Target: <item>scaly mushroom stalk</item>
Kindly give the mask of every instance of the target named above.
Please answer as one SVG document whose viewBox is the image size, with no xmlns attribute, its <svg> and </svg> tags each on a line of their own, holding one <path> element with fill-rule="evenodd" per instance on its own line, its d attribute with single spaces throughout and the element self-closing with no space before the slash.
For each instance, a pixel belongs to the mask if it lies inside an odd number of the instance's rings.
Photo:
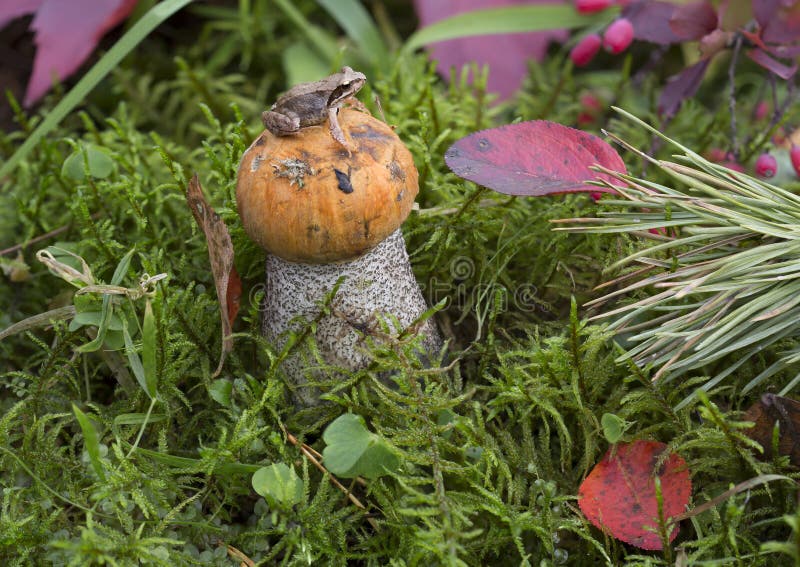
<svg viewBox="0 0 800 567">
<path fill-rule="evenodd" d="M 265 302 L 262 318 L 262 333 L 280 347 L 285 344 L 288 332 L 303 328 L 296 321 L 318 319 L 314 340 L 325 363 L 352 372 L 366 367 L 371 361 L 366 345 L 366 336 L 379 337 L 379 320 L 398 320 L 397 334 L 417 320 L 428 307 L 412 272 L 400 227 L 410 211 L 418 190 L 418 175 L 410 153 L 388 125 L 364 113 L 344 109 L 338 119 L 352 149 L 348 151 L 332 138 L 325 125 L 306 127 L 293 136 L 276 136 L 266 130 L 245 152 L 239 168 L 237 194 L 239 212 L 247 234 L 267 251 Z M 283 365 L 299 403 L 310 406 L 318 402 L 319 389 L 307 386 L 303 355 L 291 356 Z M 433 321 L 428 319 L 416 331 L 424 336 L 423 345 L 426 353 L 435 353 L 443 344 Z M 330 304 L 330 313 L 320 318 L 320 304 L 341 278 L 345 278 Z M 311 375 L 320 378 L 318 370 Z"/>
</svg>

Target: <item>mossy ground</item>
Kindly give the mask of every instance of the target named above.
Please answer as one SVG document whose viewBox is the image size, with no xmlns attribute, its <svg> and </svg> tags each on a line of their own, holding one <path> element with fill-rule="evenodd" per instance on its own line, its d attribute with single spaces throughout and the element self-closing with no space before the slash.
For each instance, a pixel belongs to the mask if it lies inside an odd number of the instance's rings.
<svg viewBox="0 0 800 567">
<path fill-rule="evenodd" d="M 386 117 L 413 152 L 421 176 L 419 207 L 404 227 L 415 272 L 431 303 L 449 300 L 437 316 L 451 349 L 442 371 L 425 371 L 413 363 L 413 343 L 377 348 L 375 366 L 331 388 L 325 410 L 297 411 L 289 401 L 274 349 L 258 334 L 262 255 L 242 232 L 233 195 L 240 154 L 260 131 L 259 112 L 282 89 L 279 55 L 296 32 L 278 15 L 236 38 L 224 32 L 241 12 L 209 11 L 196 30 L 205 41 L 165 43 L 163 36 L 152 37 L 18 167 L 0 194 L 0 247 L 10 246 L 66 226 L 56 237 L 21 249 L 31 277 L 21 282 L 0 278 L 0 328 L 73 301 L 72 288 L 35 260 L 36 250 L 54 244 L 84 257 L 97 279 L 108 283 L 121 258 L 136 250 L 121 285 L 135 288 L 142 274 L 168 274 L 151 300 L 156 330 L 157 402 L 145 420 L 150 401 L 143 390 L 125 381 L 125 354 L 76 351 L 92 339 L 85 328 L 70 331 L 65 321 L 0 340 L 0 484 L 0 554 L 4 564 L 143 565 L 239 564 L 226 545 L 265 565 L 519 565 L 675 564 L 679 553 L 715 565 L 773 565 L 798 561 L 800 549 L 792 543 L 779 554 L 761 551 L 764 541 L 794 541 L 798 520 L 795 489 L 782 481 L 735 496 L 685 523 L 671 551 L 639 553 L 591 527 L 576 508 L 578 484 L 607 449 L 599 419 L 608 411 L 632 423 L 628 436 L 661 440 L 685 457 L 693 477 L 692 505 L 702 504 L 739 482 L 766 473 L 791 474 L 786 461 L 759 462 L 736 413 L 755 400 L 736 393 L 770 362 L 770 352 L 743 366 L 709 396 L 676 413 L 672 408 L 704 377 L 700 373 L 681 382 L 652 383 L 646 370 L 614 362 L 621 349 L 579 308 L 603 277 L 602 268 L 638 245 L 625 237 L 552 233 L 549 219 L 593 215 L 596 206 L 586 194 L 528 199 L 499 196 L 456 178 L 443 163 L 444 150 L 459 137 L 504 121 L 543 118 L 573 125 L 580 111 L 578 96 L 586 90 L 599 93 L 644 119 L 652 118 L 657 81 L 652 76 L 636 84 L 621 72 L 574 76 L 564 73 L 563 53 L 534 68 L 519 99 L 493 107 L 481 89 L 456 79 L 446 87 L 422 55 L 407 56 L 371 73 L 363 100 L 376 111 L 371 94 L 378 94 Z M 286 432 L 321 450 L 321 432 L 337 415 L 349 411 L 365 416 L 369 426 L 403 453 L 400 474 L 349 486 L 367 510 L 355 506 L 287 440 Z M 184 192 L 191 173 L 197 172 L 210 202 L 230 228 L 245 289 L 234 348 L 219 378 L 212 378 L 220 350 L 219 312 L 205 242 L 185 204 Z M 665 133 L 700 152 L 726 137 L 727 104 L 710 85 L 704 99 L 689 100 Z M 251 489 L 250 476 L 259 466 L 279 462 L 291 464 L 304 480 L 304 500 L 290 509 L 271 508 Z M 76 181 L 62 174 L 63 162 L 79 143 L 92 143 L 112 156 L 115 171 L 107 178 Z M 40 118 L 17 113 L 21 130 L 0 134 L 0 156 L 7 158 Z M 72 404 L 91 418 L 100 446 L 99 461 L 93 462 Z M 653 140 L 613 119 L 608 125 L 637 147 L 648 148 Z M 398 370 L 395 389 L 385 389 L 372 377 L 386 369 Z M 143 320 L 144 299 L 122 306 L 134 320 Z M 759 95 L 743 76 L 741 100 Z"/>
</svg>

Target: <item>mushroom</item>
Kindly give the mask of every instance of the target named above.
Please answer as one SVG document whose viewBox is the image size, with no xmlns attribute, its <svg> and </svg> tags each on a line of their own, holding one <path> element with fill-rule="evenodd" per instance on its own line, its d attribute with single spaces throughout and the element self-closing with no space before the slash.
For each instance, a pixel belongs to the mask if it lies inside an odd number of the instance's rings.
<svg viewBox="0 0 800 567">
<path fill-rule="evenodd" d="M 236 199 L 243 226 L 250 238 L 266 250 L 265 296 L 262 315 L 262 334 L 281 348 L 286 344 L 288 331 L 302 329 L 298 319 L 317 320 L 314 337 L 323 362 L 350 372 L 366 368 L 372 360 L 365 343 L 368 335 L 379 341 L 379 321 L 396 322 L 396 334 L 407 328 L 426 311 L 427 305 L 412 272 L 400 226 L 409 214 L 418 190 L 418 174 L 408 149 L 389 126 L 365 113 L 343 108 L 337 117 L 352 151 L 346 149 L 332 137 L 326 125 L 309 126 L 290 136 L 276 136 L 266 129 L 245 152 L 239 165 Z M 299 405 L 310 406 L 319 403 L 320 390 L 307 382 L 322 377 L 320 369 L 308 371 L 299 352 L 284 360 L 283 367 Z M 432 319 L 427 319 L 413 330 L 423 335 L 423 357 L 439 351 L 443 342 Z M 340 279 L 344 278 L 325 315 L 321 315 L 321 305 Z"/>
</svg>

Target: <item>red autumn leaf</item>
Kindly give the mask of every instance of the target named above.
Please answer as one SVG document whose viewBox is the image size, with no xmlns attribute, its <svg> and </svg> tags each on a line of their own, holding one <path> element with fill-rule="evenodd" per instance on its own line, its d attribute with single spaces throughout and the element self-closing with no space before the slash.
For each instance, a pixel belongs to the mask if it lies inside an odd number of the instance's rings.
<svg viewBox="0 0 800 567">
<path fill-rule="evenodd" d="M 698 63 L 686 68 L 679 73 L 669 78 L 666 85 L 663 89 L 659 98 L 659 112 L 663 117 L 668 118 L 674 115 L 684 100 L 694 95 L 698 89 L 704 76 L 710 59 L 702 59 Z"/>
<path fill-rule="evenodd" d="M 0 4 L 0 28 L 3 28 L 7 23 L 16 18 L 24 16 L 33 13 L 37 10 L 44 0 L 7 0 Z"/>
<path fill-rule="evenodd" d="M 203 231 L 207 241 L 211 268 L 220 307 L 222 331 L 222 350 L 218 366 L 214 375 L 219 375 L 228 353 L 233 350 L 232 326 L 238 312 L 241 293 L 241 281 L 234 265 L 234 250 L 228 229 L 221 218 L 208 204 L 204 196 L 196 173 L 189 182 L 186 195 L 187 203 L 197 223 Z"/>
<path fill-rule="evenodd" d="M 698 40 L 718 28 L 718 21 L 717 12 L 713 5 L 708 2 L 702 1 L 679 5 L 674 11 L 669 21 L 669 25 L 672 31 L 682 40 Z"/>
<path fill-rule="evenodd" d="M 622 541 L 646 550 L 662 550 L 662 542 L 658 534 L 658 509 L 654 477 L 658 475 L 661 485 L 664 521 L 683 513 L 691 495 L 691 482 L 685 461 L 675 453 L 671 453 L 661 465 L 656 468 L 662 454 L 666 449 L 666 444 L 655 441 L 640 440 L 627 444 L 619 444 L 611 448 L 582 483 L 579 489 L 579 507 L 593 525 Z M 680 529 L 676 523 L 669 536 L 669 541 L 673 541 Z"/>
<path fill-rule="evenodd" d="M 781 63 L 773 58 L 765 51 L 759 48 L 755 48 L 747 51 L 747 56 L 752 60 L 761 66 L 770 71 L 782 79 L 787 80 L 793 76 L 797 70 L 797 64 L 795 63 L 790 67 Z"/>
<path fill-rule="evenodd" d="M 451 66 L 460 70 L 464 65 L 474 61 L 480 66 L 488 65 L 490 69 L 488 80 L 488 91 L 499 93 L 501 98 L 507 98 L 517 90 L 528 73 L 528 63 L 530 59 L 542 60 L 547 51 L 548 46 L 552 41 L 565 42 L 568 36 L 566 30 L 550 30 L 539 32 L 502 34 L 462 38 L 438 42 L 429 47 L 431 58 L 437 61 L 438 73 L 449 78 Z M 521 4 L 552 3 L 553 0 L 414 0 L 414 6 L 422 28 L 437 21 L 463 12 Z"/>
<path fill-rule="evenodd" d="M 17 0 L 13 4 L 25 5 L 29 10 L 20 14 L 19 9 L 8 13 L 17 15 L 37 11 L 30 27 L 34 31 L 37 51 L 24 100 L 26 107 L 34 104 L 52 85 L 54 76 L 60 80 L 67 78 L 86 60 L 104 34 L 126 18 L 136 5 L 137 0 L 44 0 L 37 2 L 29 1 L 21 2 Z M 6 13 L 6 6 L 0 14 L 0 20 Z"/>
<path fill-rule="evenodd" d="M 640 0 L 632 2 L 622 10 L 621 16 L 628 19 L 632 24 L 634 29 L 634 39 L 645 41 L 662 45 L 668 45 L 680 42 L 680 38 L 670 29 L 670 19 L 677 6 L 673 3 L 657 0 Z"/>
<path fill-rule="evenodd" d="M 538 196 L 560 193 L 588 191 L 613 191 L 585 183 L 597 178 L 613 181 L 611 176 L 592 171 L 588 167 L 598 164 L 615 171 L 625 173 L 626 169 L 620 156 L 610 145 L 594 135 L 552 122 L 540 120 L 519 123 L 477 132 L 459 140 L 448 149 L 445 155 L 445 161 L 452 171 L 461 177 L 505 194 L 523 196 Z"/>
<path fill-rule="evenodd" d="M 788 43 L 797 42 L 800 37 L 800 6 L 797 2 L 780 0 L 753 0 L 752 4 L 754 16 L 759 25 L 761 35 L 764 41 L 772 43 Z"/>
</svg>

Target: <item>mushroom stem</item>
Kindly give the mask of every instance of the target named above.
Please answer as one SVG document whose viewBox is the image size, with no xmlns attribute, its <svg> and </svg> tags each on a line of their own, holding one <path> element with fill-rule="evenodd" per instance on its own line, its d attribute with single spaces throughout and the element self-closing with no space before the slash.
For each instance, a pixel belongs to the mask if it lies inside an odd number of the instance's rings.
<svg viewBox="0 0 800 567">
<path fill-rule="evenodd" d="M 351 372 L 366 368 L 372 360 L 365 341 L 369 335 L 374 339 L 382 335 L 379 331 L 380 320 L 395 321 L 399 326 L 391 330 L 398 334 L 420 317 L 428 307 L 413 274 L 401 230 L 397 230 L 370 251 L 351 261 L 327 264 L 317 264 L 290 262 L 272 254 L 267 254 L 265 302 L 262 318 L 262 333 L 281 349 L 285 344 L 290 330 L 297 331 L 303 327 L 298 318 L 309 321 L 320 317 L 322 301 L 343 276 L 343 281 L 330 304 L 330 312 L 319 319 L 314 333 L 319 353 L 326 364 Z M 319 404 L 320 389 L 306 384 L 309 379 L 325 378 L 321 370 L 308 370 L 302 353 L 296 353 L 284 362 L 283 369 L 294 387 L 295 398 L 300 405 L 309 406 Z M 432 319 L 427 319 L 416 331 L 424 336 L 423 347 L 427 354 L 434 354 L 442 348 L 442 340 Z"/>
</svg>

